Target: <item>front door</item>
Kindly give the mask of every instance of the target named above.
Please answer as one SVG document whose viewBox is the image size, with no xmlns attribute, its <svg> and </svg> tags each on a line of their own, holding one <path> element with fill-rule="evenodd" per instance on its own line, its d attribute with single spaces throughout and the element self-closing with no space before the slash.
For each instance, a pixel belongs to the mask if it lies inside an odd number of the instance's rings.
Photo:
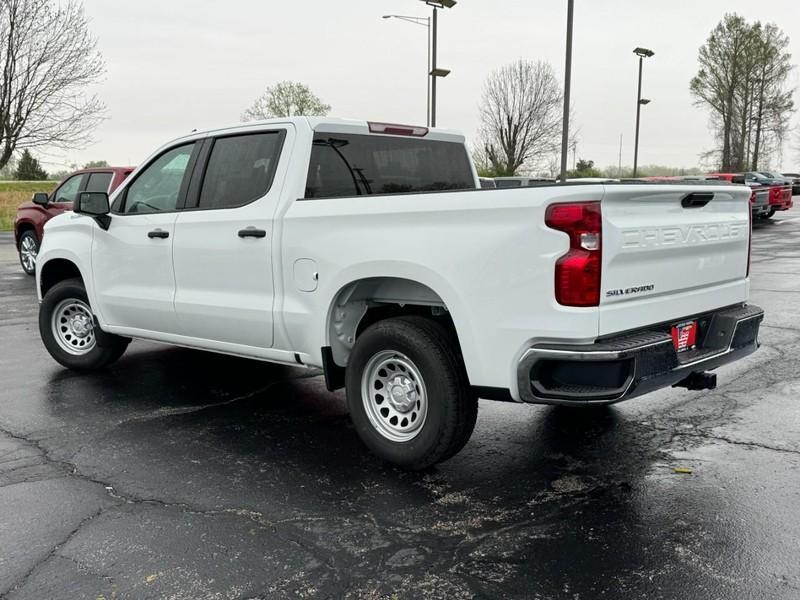
<svg viewBox="0 0 800 600">
<path fill-rule="evenodd" d="M 209 139 L 206 144 L 207 165 L 199 160 L 186 202 L 186 210 L 180 213 L 176 223 L 173 253 L 176 279 L 175 306 L 182 335 L 228 344 L 268 349 L 273 343 L 273 305 L 274 295 L 272 262 L 273 220 L 281 189 L 273 181 L 283 181 L 276 174 L 282 148 L 287 137 L 287 129 L 276 129 Z"/>
<path fill-rule="evenodd" d="M 163 333 L 177 333 L 174 305 L 175 284 L 172 250 L 175 223 L 182 198 L 185 194 L 189 168 L 195 145 L 190 143 L 171 148 L 159 155 L 130 181 L 115 202 L 115 208 L 108 231 L 97 228 L 94 234 L 92 254 L 95 293 L 98 310 L 104 322 L 112 326 Z"/>
</svg>

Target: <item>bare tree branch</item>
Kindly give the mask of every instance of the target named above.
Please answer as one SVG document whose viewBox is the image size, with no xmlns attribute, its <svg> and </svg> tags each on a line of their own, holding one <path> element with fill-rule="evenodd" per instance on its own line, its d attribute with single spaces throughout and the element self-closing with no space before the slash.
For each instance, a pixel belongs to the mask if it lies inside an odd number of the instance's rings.
<svg viewBox="0 0 800 600">
<path fill-rule="evenodd" d="M 562 92 L 551 65 L 543 61 L 534 62 L 519 60 L 492 73 L 485 82 L 480 110 L 480 148 L 476 154 L 497 175 L 513 175 L 523 166 L 529 169 L 544 165 L 557 146 L 561 130 L 561 114 Z"/>
<path fill-rule="evenodd" d="M 266 92 L 255 101 L 253 105 L 242 114 L 241 121 L 249 121 L 280 117 L 303 116 L 326 116 L 331 107 L 323 102 L 304 84 L 296 82 L 285 81 L 267 88 Z"/>
<path fill-rule="evenodd" d="M 739 171 L 750 169 L 757 170 L 760 164 L 780 155 L 788 122 L 794 109 L 793 90 L 785 87 L 792 68 L 788 37 L 774 24 L 747 23 L 744 18 L 734 14 L 727 14 L 714 29 L 698 53 L 699 71 L 689 84 L 696 104 L 710 108 L 710 126 L 714 134 L 716 147 L 703 155 L 702 159 L 724 170 Z"/>
<path fill-rule="evenodd" d="M 73 0 L 56 5 L 49 0 L 0 0 L 0 124 L 0 169 L 4 166 L 16 151 L 43 147 L 63 149 L 84 148 L 91 140 L 91 133 L 104 117 L 104 106 L 95 95 L 87 95 L 86 88 L 99 81 L 106 69 L 88 27 L 81 4 Z"/>
</svg>

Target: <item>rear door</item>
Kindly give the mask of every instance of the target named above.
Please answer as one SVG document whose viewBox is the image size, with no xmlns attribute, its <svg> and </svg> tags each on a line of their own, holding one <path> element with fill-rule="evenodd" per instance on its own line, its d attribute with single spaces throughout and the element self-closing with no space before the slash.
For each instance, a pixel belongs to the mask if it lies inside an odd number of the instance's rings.
<svg viewBox="0 0 800 600">
<path fill-rule="evenodd" d="M 175 304 L 181 335 L 228 344 L 269 349 L 273 342 L 273 307 L 274 295 L 272 259 L 274 217 L 288 161 L 281 148 L 290 146 L 293 137 L 290 128 L 277 128 L 207 139 L 190 186 L 187 204 L 176 221 L 173 255 L 176 279 Z"/>
<path fill-rule="evenodd" d="M 718 308 L 744 302 L 748 294 L 747 266 L 750 229 L 750 188 L 743 186 L 691 186 L 673 185 L 649 186 L 623 185 L 606 185 L 602 204 L 603 226 L 603 262 L 601 286 L 599 333 L 603 335 L 686 317 Z"/>
</svg>

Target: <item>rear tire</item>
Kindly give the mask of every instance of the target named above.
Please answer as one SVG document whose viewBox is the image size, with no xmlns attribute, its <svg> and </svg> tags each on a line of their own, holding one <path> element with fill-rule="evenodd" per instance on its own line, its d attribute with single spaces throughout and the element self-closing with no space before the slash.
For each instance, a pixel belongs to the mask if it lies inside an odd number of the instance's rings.
<svg viewBox="0 0 800 600">
<path fill-rule="evenodd" d="M 26 230 L 20 236 L 18 244 L 18 251 L 20 263 L 24 272 L 31 276 L 35 276 L 36 260 L 40 245 L 39 239 L 33 230 Z"/>
<path fill-rule="evenodd" d="M 767 213 L 763 215 L 762 216 L 761 218 L 765 219 L 769 219 L 773 217 L 776 213 L 776 209 L 772 206 Z"/>
<path fill-rule="evenodd" d="M 441 325 L 425 317 L 409 316 L 379 321 L 365 330 L 357 340 L 346 371 L 347 402 L 355 428 L 362 440 L 375 454 L 394 465 L 411 470 L 422 470 L 453 456 L 464 447 L 473 431 L 477 416 L 478 400 L 469 385 L 463 361 L 453 336 Z"/>
<path fill-rule="evenodd" d="M 130 339 L 103 332 L 95 327 L 95 321 L 83 283 L 80 279 L 68 279 L 55 284 L 45 295 L 40 306 L 39 317 L 39 329 L 42 340 L 50 355 L 63 366 L 78 371 L 91 371 L 105 367 L 120 358 L 125 351 Z"/>
</svg>

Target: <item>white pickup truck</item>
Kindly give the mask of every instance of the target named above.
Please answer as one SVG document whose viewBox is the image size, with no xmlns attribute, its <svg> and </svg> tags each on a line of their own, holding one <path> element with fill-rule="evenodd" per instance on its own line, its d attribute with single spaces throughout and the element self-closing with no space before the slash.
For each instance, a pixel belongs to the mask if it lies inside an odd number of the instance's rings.
<svg viewBox="0 0 800 600">
<path fill-rule="evenodd" d="M 132 337 L 291 365 L 322 368 L 329 389 L 345 388 L 353 423 L 365 443 L 381 457 L 406 468 L 421 469 L 456 454 L 468 440 L 476 421 L 478 398 L 579 406 L 616 402 L 673 384 L 697 390 L 714 386 L 715 378 L 708 371 L 755 351 L 762 310 L 749 304 L 750 188 L 725 184 L 571 184 L 481 191 L 462 136 L 446 130 L 322 118 L 293 118 L 194 133 L 165 145 L 142 164 L 110 198 L 103 192 L 82 192 L 72 211 L 50 220 L 37 263 L 41 337 L 50 354 L 65 367 L 86 371 L 102 368 L 121 356 Z"/>
</svg>

